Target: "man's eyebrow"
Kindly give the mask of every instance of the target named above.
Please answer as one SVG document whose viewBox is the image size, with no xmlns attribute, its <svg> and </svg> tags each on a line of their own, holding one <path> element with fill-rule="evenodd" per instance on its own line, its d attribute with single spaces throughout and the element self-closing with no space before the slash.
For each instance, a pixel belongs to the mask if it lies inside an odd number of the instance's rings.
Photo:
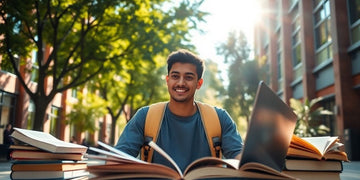
<svg viewBox="0 0 360 180">
<path fill-rule="evenodd" d="M 188 72 L 184 74 L 189 75 L 195 76 L 195 73 L 191 72 Z"/>
<path fill-rule="evenodd" d="M 188 75 L 192 75 L 195 76 L 195 73 L 191 72 L 187 72 L 184 74 Z M 176 71 L 171 71 L 170 74 L 180 74 L 180 72 Z"/>
<path fill-rule="evenodd" d="M 171 71 L 170 74 L 180 74 L 180 72 L 176 71 Z"/>
</svg>

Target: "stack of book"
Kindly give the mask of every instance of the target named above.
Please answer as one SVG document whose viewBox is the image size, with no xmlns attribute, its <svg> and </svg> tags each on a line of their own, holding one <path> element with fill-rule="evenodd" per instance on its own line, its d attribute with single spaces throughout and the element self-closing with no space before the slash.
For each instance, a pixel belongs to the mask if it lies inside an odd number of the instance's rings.
<svg viewBox="0 0 360 180">
<path fill-rule="evenodd" d="M 343 169 L 343 161 L 349 161 L 346 153 L 340 149 L 344 145 L 340 143 L 338 137 L 325 136 L 319 137 L 311 137 L 301 138 L 295 135 L 293 135 L 290 145 L 288 150 L 283 172 L 294 177 L 302 179 L 322 179 L 327 180 L 332 179 L 340 179 L 340 174 Z"/>
<path fill-rule="evenodd" d="M 12 164 L 10 178 L 13 179 L 87 179 L 89 174 L 87 170 L 87 164 L 83 158 L 87 150 L 86 146 L 65 142 L 56 138 L 50 134 L 42 132 L 17 128 L 14 128 L 14 132 L 10 135 L 20 143 L 10 146 L 12 150 L 10 155 L 12 159 Z"/>
</svg>

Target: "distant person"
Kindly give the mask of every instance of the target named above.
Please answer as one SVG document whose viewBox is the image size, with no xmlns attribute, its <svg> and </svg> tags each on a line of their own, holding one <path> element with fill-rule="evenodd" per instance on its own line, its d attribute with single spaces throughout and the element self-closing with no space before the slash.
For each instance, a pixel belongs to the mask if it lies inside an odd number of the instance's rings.
<svg viewBox="0 0 360 180">
<path fill-rule="evenodd" d="M 12 126 L 10 123 L 6 125 L 6 128 L 3 133 L 3 143 L 5 146 L 7 153 L 6 151 L 7 155 L 7 160 L 10 160 L 10 156 L 11 150 L 9 149 L 10 145 L 13 145 L 14 143 L 14 141 L 12 137 L 11 138 L 11 134 L 13 131 Z"/>
<path fill-rule="evenodd" d="M 6 125 L 6 128 L 3 133 L 3 144 L 4 144 L 9 146 L 14 144 L 14 142 L 11 136 L 12 130 L 13 132 L 12 125 L 10 123 Z"/>
</svg>

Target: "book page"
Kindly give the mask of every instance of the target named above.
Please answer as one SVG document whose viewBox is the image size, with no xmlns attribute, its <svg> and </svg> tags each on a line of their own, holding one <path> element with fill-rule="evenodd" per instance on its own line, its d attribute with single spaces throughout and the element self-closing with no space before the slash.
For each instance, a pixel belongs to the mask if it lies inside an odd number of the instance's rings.
<svg viewBox="0 0 360 180">
<path fill-rule="evenodd" d="M 91 174 L 97 176 L 92 179 L 121 179 L 128 178 L 132 179 L 137 178 L 146 178 L 144 179 L 154 178 L 159 177 L 157 178 L 174 179 L 181 179 L 180 175 L 173 169 L 164 165 L 152 163 L 141 164 L 137 163 L 121 163 L 119 164 L 114 164 L 98 165 L 88 166 L 88 170 Z"/>
<path fill-rule="evenodd" d="M 342 143 L 336 142 L 334 143 L 327 149 L 326 153 L 332 151 L 340 151 L 339 148 L 345 145 Z"/>
<path fill-rule="evenodd" d="M 292 147 L 297 149 L 306 150 L 303 148 L 309 149 L 306 151 L 311 152 L 315 153 L 313 154 L 317 154 L 321 156 L 322 156 L 322 154 L 318 148 L 314 145 L 307 141 L 302 138 L 299 137 L 295 135 L 293 135 L 291 140 L 290 147 Z M 299 148 L 300 147 L 302 148 Z"/>
<path fill-rule="evenodd" d="M 334 160 L 347 161 L 347 162 L 349 161 L 347 156 L 346 152 L 338 151 L 331 151 L 329 152 L 324 155 L 324 159 L 326 160 L 330 160 L 330 159 Z"/>
<path fill-rule="evenodd" d="M 115 153 L 107 151 L 93 147 L 89 147 L 90 150 L 97 152 L 101 154 L 113 157 L 120 159 L 125 160 L 132 162 L 143 163 L 148 163 L 146 162 L 141 160 L 134 157 L 130 155 L 122 155 Z M 93 156 L 88 156 L 87 154 L 87 157 L 91 157 Z M 126 154 L 125 152 L 124 154 Z"/>
<path fill-rule="evenodd" d="M 172 158 L 162 149 L 155 143 L 152 141 L 150 141 L 149 144 L 149 146 L 153 148 L 156 151 L 166 158 L 176 169 L 180 176 L 183 177 L 183 173 L 182 172 L 178 166 Z"/>
<path fill-rule="evenodd" d="M 307 137 L 301 138 L 315 146 L 320 152 L 323 156 L 327 150 L 333 143 L 335 141 L 339 138 L 337 137 L 324 136 L 320 137 Z"/>
<path fill-rule="evenodd" d="M 238 169 L 240 161 L 241 160 L 235 159 L 222 159 L 214 157 L 204 157 L 194 161 L 190 164 L 187 167 L 184 172 L 184 174 L 186 174 L 195 169 L 202 167 L 212 166 L 221 167 L 232 169 Z"/>
<path fill-rule="evenodd" d="M 115 153 L 121 156 L 121 157 L 125 157 L 131 160 L 133 160 L 139 162 L 145 162 L 143 161 L 138 159 L 126 153 L 119 150 L 104 143 L 100 141 L 98 141 L 98 144 L 103 147 L 109 150 L 110 151 Z"/>
<path fill-rule="evenodd" d="M 208 167 L 202 167 L 195 169 L 187 174 L 185 175 L 185 179 L 208 179 L 206 178 L 215 179 L 233 178 L 236 179 L 275 179 L 279 180 L 280 179 L 287 179 L 285 180 L 296 179 L 292 177 L 282 173 L 275 171 L 274 173 L 276 174 L 269 173 L 262 171 L 262 167 L 259 167 L 260 171 L 248 171 L 238 170 L 227 168 L 217 167 L 212 166 Z"/>
</svg>

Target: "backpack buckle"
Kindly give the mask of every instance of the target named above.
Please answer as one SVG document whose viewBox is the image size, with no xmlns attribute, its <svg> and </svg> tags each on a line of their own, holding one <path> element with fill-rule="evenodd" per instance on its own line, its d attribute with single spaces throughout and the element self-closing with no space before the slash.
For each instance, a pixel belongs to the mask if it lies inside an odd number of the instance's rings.
<svg viewBox="0 0 360 180">
<path fill-rule="evenodd" d="M 214 137 L 212 138 L 213 144 L 213 146 L 215 150 L 216 157 L 220 158 L 221 144 L 222 144 L 220 138 L 218 137 Z"/>
<path fill-rule="evenodd" d="M 151 148 L 148 144 L 149 142 L 153 140 L 153 138 L 148 136 L 146 136 L 144 140 L 143 149 L 144 147 L 144 161 L 148 161 L 148 156 Z"/>
</svg>

